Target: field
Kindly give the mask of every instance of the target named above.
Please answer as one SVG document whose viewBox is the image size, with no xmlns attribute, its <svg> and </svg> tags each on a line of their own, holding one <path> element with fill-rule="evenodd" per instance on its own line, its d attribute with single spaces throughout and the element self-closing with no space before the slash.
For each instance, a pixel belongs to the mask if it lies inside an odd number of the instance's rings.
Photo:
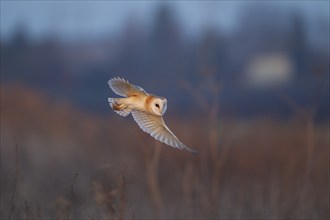
<svg viewBox="0 0 330 220">
<path fill-rule="evenodd" d="M 313 115 L 308 113 L 304 114 L 292 111 L 292 116 L 286 120 L 277 119 L 272 116 L 246 120 L 214 114 L 185 118 L 167 114 L 165 118 L 169 126 L 185 144 L 198 150 L 197 156 L 162 145 L 140 130 L 131 117 L 123 118 L 110 111 L 108 115 L 98 115 L 81 111 L 67 103 L 51 99 L 36 91 L 20 85 L 1 86 L 1 219 L 189 219 L 329 219 L 329 122 L 315 122 Z"/>
</svg>

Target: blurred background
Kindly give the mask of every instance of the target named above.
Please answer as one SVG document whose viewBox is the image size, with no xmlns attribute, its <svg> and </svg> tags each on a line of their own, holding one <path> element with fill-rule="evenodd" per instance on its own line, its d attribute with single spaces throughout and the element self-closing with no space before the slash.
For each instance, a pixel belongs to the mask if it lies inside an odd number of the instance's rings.
<svg viewBox="0 0 330 220">
<path fill-rule="evenodd" d="M 329 1 L 211 1 L 207 2 L 191 1 L 166 2 L 160 1 L 1 1 L 1 191 L 1 218 L 8 219 L 80 219 L 84 218 L 131 219 L 199 219 L 203 218 L 222 219 L 266 218 L 279 219 L 329 219 L 329 30 Z M 168 125 L 185 144 L 199 151 L 199 156 L 194 156 L 159 143 L 140 130 L 131 117 L 122 118 L 109 108 L 107 97 L 117 97 L 108 87 L 107 80 L 118 75 L 150 92 L 167 98 L 169 107 L 164 118 Z"/>
</svg>

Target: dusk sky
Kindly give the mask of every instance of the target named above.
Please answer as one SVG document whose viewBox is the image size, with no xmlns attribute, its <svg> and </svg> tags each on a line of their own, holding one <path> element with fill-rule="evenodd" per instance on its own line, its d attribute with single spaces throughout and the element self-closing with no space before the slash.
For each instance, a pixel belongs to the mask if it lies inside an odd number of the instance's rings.
<svg viewBox="0 0 330 220">
<path fill-rule="evenodd" d="M 159 6 L 165 4 L 171 6 L 179 24 L 187 35 L 196 36 L 209 26 L 214 27 L 225 32 L 230 31 L 234 29 L 241 11 L 244 6 L 251 4 L 261 4 L 260 2 L 242 1 L 211 1 L 207 2 L 191 1 L 169 2 L 137 1 L 27 1 L 1 1 L 1 38 L 5 40 L 8 39 L 18 26 L 23 26 L 27 31 L 32 39 L 37 39 L 49 35 L 56 35 L 63 39 L 88 38 L 103 36 L 107 34 L 118 34 L 124 28 L 126 23 L 133 21 L 142 27 L 148 29 L 152 24 L 155 11 Z M 325 1 L 309 1 L 273 2 L 269 1 L 262 4 L 271 4 L 280 7 L 284 10 L 301 10 L 306 18 L 312 22 L 315 22 L 315 15 L 320 15 L 329 21 L 329 2 Z"/>
</svg>

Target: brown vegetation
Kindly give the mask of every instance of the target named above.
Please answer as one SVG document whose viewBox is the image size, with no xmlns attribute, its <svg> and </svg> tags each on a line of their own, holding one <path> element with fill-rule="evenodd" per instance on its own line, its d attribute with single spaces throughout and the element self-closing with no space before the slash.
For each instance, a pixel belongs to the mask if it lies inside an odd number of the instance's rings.
<svg viewBox="0 0 330 220">
<path fill-rule="evenodd" d="M 55 217 L 59 219 L 142 219 L 160 218 L 173 219 L 242 219 L 247 218 L 270 219 L 326 219 L 330 217 L 329 208 L 329 122 L 316 124 L 312 117 L 302 117 L 298 115 L 287 121 L 283 121 L 267 118 L 246 121 L 220 118 L 216 115 L 186 120 L 170 115 L 165 116 L 169 125 L 186 144 L 198 150 L 200 155 L 196 156 L 160 144 L 139 129 L 131 118 L 122 118 L 109 111 L 109 116 L 97 116 L 81 112 L 68 104 L 50 100 L 39 93 L 19 85 L 1 87 L 1 219 L 46 219 Z"/>
</svg>

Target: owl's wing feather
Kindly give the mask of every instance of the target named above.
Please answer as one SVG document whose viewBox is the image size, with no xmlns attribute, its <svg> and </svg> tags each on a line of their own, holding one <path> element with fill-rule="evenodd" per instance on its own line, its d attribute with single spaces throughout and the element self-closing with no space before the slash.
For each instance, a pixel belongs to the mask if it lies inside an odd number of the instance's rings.
<svg viewBox="0 0 330 220">
<path fill-rule="evenodd" d="M 147 95 L 146 91 L 142 88 L 142 87 L 131 84 L 127 81 L 125 79 L 117 78 L 116 77 L 109 80 L 108 83 L 110 87 L 113 91 L 115 93 L 118 95 L 126 97 L 135 95 L 139 95 L 144 94 L 142 95 Z"/>
<path fill-rule="evenodd" d="M 198 152 L 188 147 L 181 142 L 166 125 L 162 117 L 147 113 L 148 112 L 138 111 L 136 110 L 132 112 L 132 114 L 134 119 L 139 126 L 144 132 L 148 133 L 157 140 L 170 146 L 175 148 L 188 150 L 189 151 L 195 154 Z"/>
</svg>

